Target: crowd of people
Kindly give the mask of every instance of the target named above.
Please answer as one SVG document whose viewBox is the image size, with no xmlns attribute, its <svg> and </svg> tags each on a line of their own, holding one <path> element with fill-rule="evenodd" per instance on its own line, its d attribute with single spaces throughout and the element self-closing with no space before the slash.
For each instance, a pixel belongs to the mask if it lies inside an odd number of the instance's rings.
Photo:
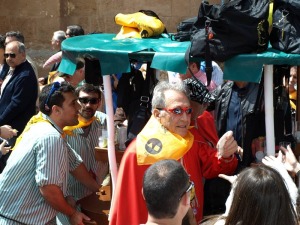
<svg viewBox="0 0 300 225">
<path fill-rule="evenodd" d="M 133 224 L 159 225 L 232 224 L 298 224 L 300 211 L 297 187 L 290 176 L 300 173 L 300 166 L 290 146 L 280 149 L 277 157 L 267 156 L 262 160 L 262 165 L 256 166 L 254 142 L 265 135 L 263 101 L 263 80 L 259 83 L 254 83 L 235 81 L 224 81 L 222 71 L 218 64 L 213 62 L 212 80 L 208 86 L 205 71 L 205 64 L 198 62 L 190 62 L 187 66 L 186 75 L 167 72 L 164 81 L 157 80 L 151 92 L 151 113 L 150 118 L 134 139 L 128 143 L 118 170 L 118 175 L 110 210 L 109 224 L 114 225 Z M 109 166 L 95 159 L 94 150 L 106 124 L 107 116 L 101 107 L 103 101 L 101 89 L 102 81 L 100 64 L 98 60 L 87 58 L 77 58 L 74 74 L 68 74 L 58 71 L 62 55 L 61 44 L 65 39 L 86 34 L 80 25 L 70 25 L 65 31 L 59 30 L 52 33 L 51 46 L 57 52 L 45 62 L 44 67 L 49 69 L 49 74 L 39 76 L 34 61 L 26 54 L 25 37 L 18 31 L 10 31 L 0 37 L 0 136 L 2 141 L 0 148 L 0 224 L 43 224 L 82 225 L 91 218 L 83 213 L 76 202 L 96 191 L 105 184 L 109 173 Z M 296 95 L 297 67 L 293 66 L 286 76 L 290 82 L 286 82 L 284 91 L 289 98 L 276 108 L 282 118 L 289 118 L 295 108 Z M 285 121 L 278 120 L 277 143 L 292 131 Z M 112 75 L 112 86 L 117 90 L 121 75 Z M 141 65 L 132 69 L 150 70 Z M 141 74 L 141 79 L 147 81 L 147 75 Z M 123 120 L 129 119 L 125 112 Z"/>
</svg>

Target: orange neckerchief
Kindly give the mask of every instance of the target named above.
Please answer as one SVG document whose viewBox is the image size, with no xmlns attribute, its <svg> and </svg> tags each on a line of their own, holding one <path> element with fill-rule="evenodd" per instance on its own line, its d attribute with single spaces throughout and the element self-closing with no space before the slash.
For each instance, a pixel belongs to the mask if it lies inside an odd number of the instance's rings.
<svg viewBox="0 0 300 225">
<path fill-rule="evenodd" d="M 192 145 L 194 140 L 194 136 L 188 131 L 187 136 L 183 137 L 177 134 L 170 132 L 160 124 L 153 115 L 143 129 L 137 136 L 136 146 L 137 148 L 137 165 L 150 165 L 160 160 L 165 159 L 170 159 L 179 160 L 190 149 Z"/>
<path fill-rule="evenodd" d="M 93 121 L 97 119 L 94 115 L 89 121 L 85 121 L 81 115 L 79 115 L 78 119 L 79 123 L 77 125 L 73 126 L 65 126 L 63 129 L 64 133 L 70 136 L 74 135 L 73 133 L 73 129 L 74 131 L 75 129 L 85 127 L 90 125 Z"/>
</svg>

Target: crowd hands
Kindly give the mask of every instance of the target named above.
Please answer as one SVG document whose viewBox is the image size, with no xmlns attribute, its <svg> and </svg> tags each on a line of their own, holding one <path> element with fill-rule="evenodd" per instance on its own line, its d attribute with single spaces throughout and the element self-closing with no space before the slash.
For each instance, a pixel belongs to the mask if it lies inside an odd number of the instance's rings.
<svg viewBox="0 0 300 225">
<path fill-rule="evenodd" d="M 218 215 L 210 216 L 203 220 L 201 224 L 209 225 L 238 224 L 260 224 L 265 225 L 270 224 L 274 225 L 289 224 L 299 224 L 300 210 L 298 188 L 292 178 L 299 174 L 300 170 L 300 164 L 296 158 L 290 146 L 286 148 L 280 147 L 279 153 L 275 156 L 266 156 L 262 159 L 262 163 L 254 165 L 243 170 L 240 174 L 231 176 L 220 173 L 219 177 L 228 181 L 233 185 L 229 196 L 226 202 L 226 212 L 222 215 Z"/>
<path fill-rule="evenodd" d="M 0 157 L 1 157 L 9 152 L 11 148 L 12 147 L 8 146 L 7 147 L 8 143 L 9 142 L 5 141 L 17 135 L 17 130 L 13 129 L 11 126 L 7 125 L 4 125 L 0 127 L 0 137 L 2 140 L 2 142 L 0 146 L 0 152 L 1 150 Z"/>
</svg>

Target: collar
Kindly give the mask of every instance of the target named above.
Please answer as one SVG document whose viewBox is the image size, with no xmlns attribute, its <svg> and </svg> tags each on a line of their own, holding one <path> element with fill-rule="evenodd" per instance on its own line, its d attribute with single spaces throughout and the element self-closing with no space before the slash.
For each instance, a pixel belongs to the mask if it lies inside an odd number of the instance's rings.
<svg viewBox="0 0 300 225">
<path fill-rule="evenodd" d="M 171 159 L 178 160 L 184 156 L 189 150 L 193 146 L 194 137 L 189 130 L 185 138 L 177 134 L 171 132 L 161 125 L 159 121 L 152 115 L 151 117 L 141 132 L 137 136 L 136 142 L 137 154 L 137 165 L 150 165 L 160 160 L 165 159 Z"/>
</svg>

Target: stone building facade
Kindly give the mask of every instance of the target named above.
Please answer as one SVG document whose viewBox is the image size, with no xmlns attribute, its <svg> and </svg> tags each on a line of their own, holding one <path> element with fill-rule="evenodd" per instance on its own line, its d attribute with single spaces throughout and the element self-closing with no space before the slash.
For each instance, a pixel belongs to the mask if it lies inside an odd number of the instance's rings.
<svg viewBox="0 0 300 225">
<path fill-rule="evenodd" d="M 8 31 L 13 30 L 19 30 L 25 35 L 25 44 L 28 50 L 28 54 L 35 60 L 39 68 L 39 77 L 44 75 L 49 71 L 42 69 L 42 65 L 48 57 L 55 53 L 51 49 L 50 41 L 54 30 L 66 30 L 67 25 L 78 24 L 82 26 L 86 33 L 95 32 L 117 33 L 121 27 L 115 24 L 114 17 L 117 13 L 133 13 L 141 9 L 147 9 L 152 10 L 157 13 L 167 28 L 168 32 L 176 32 L 176 27 L 178 23 L 184 19 L 197 15 L 200 4 L 202 0 L 154 0 L 150 1 L 144 0 L 41 0 L 18 0 L 12 1 L 8 0 L 0 1 L 1 12 L 0 15 L 0 34 L 4 34 Z M 209 2 L 213 4 L 219 2 L 218 0 L 210 0 Z"/>
</svg>

